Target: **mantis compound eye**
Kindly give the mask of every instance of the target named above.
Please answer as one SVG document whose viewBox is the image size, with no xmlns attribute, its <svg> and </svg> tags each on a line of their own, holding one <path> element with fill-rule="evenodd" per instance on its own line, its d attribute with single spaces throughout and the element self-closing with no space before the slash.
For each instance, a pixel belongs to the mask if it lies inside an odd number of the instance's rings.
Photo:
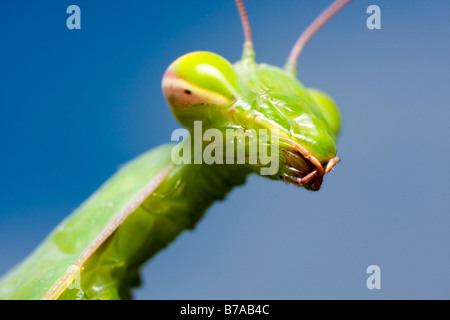
<svg viewBox="0 0 450 320">
<path fill-rule="evenodd" d="M 185 55 L 179 58 L 170 65 L 163 76 L 162 85 L 163 92 L 174 114 L 182 125 L 191 126 L 194 120 L 205 120 L 212 117 L 215 109 L 221 109 L 232 104 L 238 95 L 238 77 L 232 66 L 227 60 L 216 54 L 208 52 L 194 52 Z"/>
<path fill-rule="evenodd" d="M 318 90 L 309 88 L 308 93 L 314 101 L 319 108 L 322 115 L 327 122 L 335 137 L 335 139 L 338 135 L 340 130 L 340 116 L 338 108 L 334 101 L 329 96 L 322 92 Z"/>
</svg>

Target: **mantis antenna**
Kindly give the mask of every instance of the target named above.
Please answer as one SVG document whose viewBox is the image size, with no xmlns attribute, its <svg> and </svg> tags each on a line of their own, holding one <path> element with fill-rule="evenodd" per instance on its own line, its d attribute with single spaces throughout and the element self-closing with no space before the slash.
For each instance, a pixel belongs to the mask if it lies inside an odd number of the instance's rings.
<svg viewBox="0 0 450 320">
<path fill-rule="evenodd" d="M 338 12 L 346 5 L 352 0 L 335 0 L 332 4 L 315 19 L 300 36 L 291 51 L 286 64 L 286 68 L 294 74 L 297 65 L 297 61 L 299 56 L 306 45 L 316 32 L 334 16 Z"/>
<path fill-rule="evenodd" d="M 241 20 L 243 29 L 245 42 L 244 43 L 244 51 L 252 51 L 253 49 L 252 37 L 250 25 L 247 13 L 244 5 L 243 0 L 236 0 L 236 2 Z"/>
</svg>

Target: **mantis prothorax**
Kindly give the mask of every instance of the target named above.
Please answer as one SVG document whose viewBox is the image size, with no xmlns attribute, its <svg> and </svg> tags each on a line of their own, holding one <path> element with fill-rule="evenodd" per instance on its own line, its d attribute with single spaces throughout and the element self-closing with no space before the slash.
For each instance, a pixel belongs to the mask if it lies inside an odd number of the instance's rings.
<svg viewBox="0 0 450 320">
<path fill-rule="evenodd" d="M 131 288 L 139 284 L 139 272 L 141 265 L 175 239 L 182 231 L 193 228 L 209 206 L 215 201 L 223 198 L 234 187 L 244 183 L 249 173 L 259 173 L 260 164 L 204 164 L 173 164 L 171 157 L 173 144 L 167 144 L 154 149 L 133 160 L 112 177 L 54 230 L 30 256 L 0 280 L 0 299 L 131 299 Z M 202 121 L 204 131 L 213 127 L 221 132 L 238 128 L 245 132 L 251 129 L 277 130 L 276 139 L 266 140 L 268 144 L 279 141 L 279 171 L 267 178 L 280 180 L 312 190 L 319 190 L 324 176 L 340 161 L 336 154 L 336 141 L 340 126 L 339 112 L 333 100 L 321 91 L 306 88 L 294 77 L 298 56 L 312 35 L 351 0 L 337 0 L 308 27 L 293 48 L 284 69 L 255 62 L 250 25 L 243 2 L 236 0 L 243 27 L 245 40 L 242 59 L 233 65 L 219 55 L 208 52 L 193 52 L 179 58 L 169 66 L 163 77 L 162 84 L 163 92 L 175 116 L 182 125 L 192 132 L 196 121 Z"/>
</svg>

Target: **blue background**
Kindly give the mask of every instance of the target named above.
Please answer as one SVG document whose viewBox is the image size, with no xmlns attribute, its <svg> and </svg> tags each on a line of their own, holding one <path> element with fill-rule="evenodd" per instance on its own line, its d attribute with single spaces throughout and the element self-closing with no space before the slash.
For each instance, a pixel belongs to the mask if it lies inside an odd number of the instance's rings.
<svg viewBox="0 0 450 320">
<path fill-rule="evenodd" d="M 330 94 L 342 108 L 343 128 L 337 147 L 342 161 L 326 179 L 320 192 L 316 193 L 252 175 L 246 185 L 235 189 L 225 201 L 215 204 L 193 232 L 186 232 L 143 268 L 144 286 L 134 292 L 137 299 L 409 299 L 450 298 L 450 175 L 448 167 L 450 156 L 450 43 L 450 2 L 446 0 L 374 1 L 359 0 L 353 2 L 320 31 L 307 46 L 299 61 L 299 78 L 305 85 L 319 88 Z M 243 38 L 238 14 L 233 1 L 75 1 L 0 1 L 0 128 L 1 146 L 0 169 L 0 274 L 4 273 L 30 253 L 53 228 L 123 164 L 146 150 L 169 141 L 173 130 L 179 127 L 161 94 L 161 77 L 168 65 L 182 54 L 197 50 L 213 51 L 234 62 L 240 58 Z M 302 31 L 331 1 L 274 1 L 248 0 L 247 7 L 253 31 L 257 61 L 282 66 L 294 41 Z M 366 7 L 378 3 L 382 12 L 382 30 L 367 30 Z M 72 4 L 80 5 L 82 30 L 68 30 L 66 8 Z M 381 267 L 381 290 L 368 290 L 366 268 L 373 263 Z"/>
</svg>

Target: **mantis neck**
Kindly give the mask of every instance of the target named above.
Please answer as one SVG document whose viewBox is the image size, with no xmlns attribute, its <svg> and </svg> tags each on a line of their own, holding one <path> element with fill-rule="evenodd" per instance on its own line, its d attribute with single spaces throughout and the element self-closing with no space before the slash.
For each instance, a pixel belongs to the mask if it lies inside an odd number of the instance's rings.
<svg viewBox="0 0 450 320">
<path fill-rule="evenodd" d="M 193 229 L 208 207 L 214 202 L 218 200 L 222 200 L 231 189 L 244 183 L 250 170 L 242 165 L 213 164 L 209 165 L 203 163 L 201 164 L 181 164 L 174 167 L 170 175 L 148 200 L 144 202 L 143 207 L 159 215 L 169 216 L 178 222 L 179 227 L 185 229 Z"/>
<path fill-rule="evenodd" d="M 210 165 L 204 164 L 182 164 L 173 166 L 168 176 L 157 188 L 120 226 L 88 261 L 81 275 L 81 283 L 84 290 L 82 299 L 124 299 L 131 298 L 130 288 L 139 283 L 139 270 L 142 264 L 168 245 L 183 231 L 187 229 L 193 229 L 208 208 L 214 201 L 223 199 L 232 188 L 244 183 L 250 170 L 242 165 L 222 165 L 216 164 Z M 65 299 L 73 298 L 73 290 L 66 290 L 60 298 Z M 102 270 L 102 276 L 98 277 L 98 270 Z"/>
</svg>

